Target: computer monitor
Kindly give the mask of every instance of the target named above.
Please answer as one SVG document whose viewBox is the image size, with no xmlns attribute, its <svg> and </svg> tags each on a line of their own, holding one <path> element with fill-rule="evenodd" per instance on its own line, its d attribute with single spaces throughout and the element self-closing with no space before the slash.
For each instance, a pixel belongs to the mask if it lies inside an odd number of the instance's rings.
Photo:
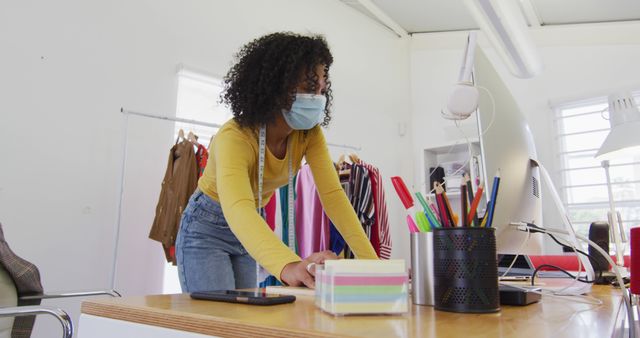
<svg viewBox="0 0 640 338">
<path fill-rule="evenodd" d="M 481 89 L 477 115 L 481 149 L 483 158 L 486 193 L 489 201 L 491 194 L 493 177 L 499 168 L 501 178 L 492 225 L 496 230 L 497 250 L 499 254 L 542 254 L 542 234 L 531 234 L 529 240 L 523 245 L 527 235 L 508 224 L 512 222 L 530 222 L 542 226 L 541 192 L 539 168 L 532 164 L 531 159 L 537 160 L 536 150 L 532 134 L 525 118 L 513 96 L 481 48 L 477 47 L 474 64 L 474 80 L 476 87 L 483 87 L 490 91 L 496 106 L 486 92 Z M 492 122 L 492 113 L 495 109 L 495 115 Z"/>
</svg>

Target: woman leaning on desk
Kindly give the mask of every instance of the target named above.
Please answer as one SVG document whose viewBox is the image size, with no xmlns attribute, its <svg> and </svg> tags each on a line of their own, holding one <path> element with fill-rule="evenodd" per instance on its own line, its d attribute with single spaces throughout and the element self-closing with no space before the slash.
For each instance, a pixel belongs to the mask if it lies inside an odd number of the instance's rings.
<svg viewBox="0 0 640 338">
<path fill-rule="evenodd" d="M 262 207 L 268 202 L 275 190 L 289 182 L 289 177 L 297 172 L 304 157 L 311 168 L 323 208 L 359 259 L 377 259 L 376 255 L 351 205 L 341 187 L 320 126 L 326 126 L 330 121 L 331 92 L 328 70 L 334 60 L 323 36 L 304 36 L 291 33 L 274 33 L 251 41 L 241 49 L 237 56 L 237 62 L 229 71 L 225 78 L 224 102 L 230 105 L 234 117 L 222 126 L 215 137 L 211 148 L 212 152 L 203 175 L 183 214 L 176 244 L 176 255 L 181 286 L 184 292 L 256 287 L 256 261 L 272 274 L 288 285 L 314 287 L 313 277 L 307 266 L 311 263 L 321 263 L 328 259 L 338 259 L 331 251 L 318 252 L 302 259 L 289 249 L 270 229 L 256 208 L 259 200 L 260 134 L 265 141 L 263 168 Z"/>
</svg>

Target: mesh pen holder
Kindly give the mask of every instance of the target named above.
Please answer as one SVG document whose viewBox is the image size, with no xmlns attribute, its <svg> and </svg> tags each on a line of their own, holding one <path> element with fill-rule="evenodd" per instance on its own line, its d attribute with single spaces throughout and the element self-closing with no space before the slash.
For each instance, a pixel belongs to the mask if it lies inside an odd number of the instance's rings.
<svg viewBox="0 0 640 338">
<path fill-rule="evenodd" d="M 435 309 L 454 312 L 483 313 L 496 312 L 500 310 L 496 249 L 495 229 L 482 227 L 462 227 L 458 228 L 434 228 L 433 242 L 434 258 L 434 281 Z"/>
</svg>

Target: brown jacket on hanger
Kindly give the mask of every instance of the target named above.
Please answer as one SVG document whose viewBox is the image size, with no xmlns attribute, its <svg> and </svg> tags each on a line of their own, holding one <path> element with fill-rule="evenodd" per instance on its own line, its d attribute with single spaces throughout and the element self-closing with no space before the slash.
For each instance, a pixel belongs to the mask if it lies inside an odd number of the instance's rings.
<svg viewBox="0 0 640 338">
<path fill-rule="evenodd" d="M 170 249 L 175 243 L 176 236 L 178 231 L 182 213 L 187 204 L 190 197 L 197 187 L 198 171 L 193 145 L 191 142 L 185 140 L 180 143 L 175 144 L 170 151 L 167 168 L 163 181 L 154 221 L 150 231 L 149 238 L 161 242 L 168 262 L 173 262 L 175 265 L 175 257 L 171 254 Z"/>
</svg>

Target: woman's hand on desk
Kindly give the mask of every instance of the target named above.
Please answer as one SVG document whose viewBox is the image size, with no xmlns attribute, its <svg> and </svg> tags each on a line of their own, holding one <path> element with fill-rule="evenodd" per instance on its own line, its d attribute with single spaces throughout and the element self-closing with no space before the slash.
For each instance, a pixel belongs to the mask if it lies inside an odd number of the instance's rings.
<svg viewBox="0 0 640 338">
<path fill-rule="evenodd" d="M 340 258 L 331 251 L 327 250 L 328 251 L 319 252 L 311 254 L 310 256 L 299 262 L 294 262 L 287 264 L 281 272 L 280 279 L 289 286 L 305 286 L 311 288 L 315 288 L 315 282 L 314 278 L 315 272 L 315 264 L 323 264 L 325 260 L 334 259 L 338 259 Z"/>
</svg>

